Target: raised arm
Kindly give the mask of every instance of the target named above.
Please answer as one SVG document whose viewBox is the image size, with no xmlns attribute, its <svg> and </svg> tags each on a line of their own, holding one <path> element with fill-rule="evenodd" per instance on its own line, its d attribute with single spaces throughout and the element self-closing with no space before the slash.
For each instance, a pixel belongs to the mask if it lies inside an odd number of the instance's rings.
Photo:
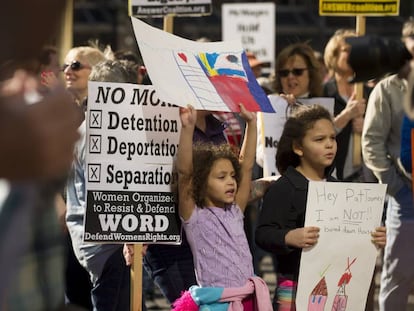
<svg viewBox="0 0 414 311">
<path fill-rule="evenodd" d="M 186 108 L 180 107 L 180 117 L 182 126 L 181 128 L 177 156 L 176 165 L 178 176 L 179 210 L 179 215 L 185 220 L 189 219 L 195 207 L 195 203 L 191 193 L 192 187 L 193 160 L 192 158 L 193 154 L 192 150 L 193 140 L 193 136 L 197 114 L 196 110 L 191 105 Z"/>
<path fill-rule="evenodd" d="M 257 127 L 256 114 L 252 112 L 246 110 L 243 105 L 240 105 L 241 109 L 241 116 L 246 122 L 246 127 L 245 134 L 239 157 L 239 160 L 241 164 L 241 178 L 238 191 L 236 197 L 236 202 L 244 213 L 250 195 L 250 191 L 252 172 L 255 160 L 257 139 Z"/>
</svg>

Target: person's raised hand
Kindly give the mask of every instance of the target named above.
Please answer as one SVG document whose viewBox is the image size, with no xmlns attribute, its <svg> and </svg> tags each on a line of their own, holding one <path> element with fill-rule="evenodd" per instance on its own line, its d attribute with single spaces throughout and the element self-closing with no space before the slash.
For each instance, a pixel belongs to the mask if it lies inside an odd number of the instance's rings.
<svg viewBox="0 0 414 311">
<path fill-rule="evenodd" d="M 194 107 L 190 105 L 186 106 L 188 107 L 180 107 L 180 116 L 181 122 L 183 127 L 194 127 L 196 123 L 197 119 L 197 112 L 195 108 L 194 110 Z"/>
<path fill-rule="evenodd" d="M 243 104 L 239 104 L 240 106 L 240 114 L 241 118 L 242 118 L 247 122 L 256 121 L 256 113 L 249 111 L 245 108 Z"/>
<path fill-rule="evenodd" d="M 356 95 L 354 92 L 349 99 L 347 103 L 346 108 L 349 112 L 352 119 L 356 118 L 361 117 L 364 115 L 366 108 L 366 100 L 364 99 L 356 99 Z"/>
</svg>

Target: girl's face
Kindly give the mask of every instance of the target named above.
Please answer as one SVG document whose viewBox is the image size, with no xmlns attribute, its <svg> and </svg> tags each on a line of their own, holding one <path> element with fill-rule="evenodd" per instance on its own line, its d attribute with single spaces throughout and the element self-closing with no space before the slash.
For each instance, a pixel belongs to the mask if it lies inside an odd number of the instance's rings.
<svg viewBox="0 0 414 311">
<path fill-rule="evenodd" d="M 86 60 L 75 52 L 69 52 L 65 59 L 64 66 L 64 76 L 66 84 L 67 89 L 77 94 L 81 94 L 82 96 L 86 96 L 87 92 L 88 78 L 91 71 L 91 67 Z"/>
<path fill-rule="evenodd" d="M 235 177 L 236 176 L 234 168 L 230 160 L 226 159 L 217 159 L 214 163 L 210 171 L 207 182 L 206 197 L 206 205 L 209 206 L 223 207 L 234 202 L 237 190 L 237 185 Z"/>
<path fill-rule="evenodd" d="M 309 92 L 309 81 L 310 83 L 308 67 L 305 60 L 301 55 L 295 55 L 290 57 L 284 65 L 279 71 L 278 73 L 282 87 L 283 93 L 287 94 L 291 94 L 296 97 L 300 97 Z"/>
<path fill-rule="evenodd" d="M 299 166 L 305 171 L 315 173 L 319 176 L 324 176 L 325 168 L 332 164 L 337 151 L 336 135 L 334 127 L 331 121 L 326 119 L 320 119 L 314 123 L 313 127 L 307 130 L 306 134 L 302 141 L 302 145 L 294 147 L 294 151 L 300 158 L 301 163 Z"/>
</svg>

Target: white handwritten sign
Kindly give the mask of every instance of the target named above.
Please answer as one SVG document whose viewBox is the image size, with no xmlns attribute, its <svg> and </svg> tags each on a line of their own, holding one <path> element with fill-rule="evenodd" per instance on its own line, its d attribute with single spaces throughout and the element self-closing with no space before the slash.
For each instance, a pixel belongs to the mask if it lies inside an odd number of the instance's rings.
<svg viewBox="0 0 414 311">
<path fill-rule="evenodd" d="M 179 37 L 151 26 L 137 18 L 131 17 L 132 24 L 137 42 L 150 78 L 160 98 L 179 106 L 186 107 L 189 103 L 199 110 L 239 112 L 241 102 L 248 111 L 259 111 L 274 112 L 265 93 L 253 73 L 248 62 L 247 56 L 241 45 L 237 40 L 225 42 L 198 42 Z"/>
<path fill-rule="evenodd" d="M 307 202 L 305 226 L 316 226 L 320 228 L 320 236 L 317 244 L 312 248 L 302 252 L 296 302 L 297 310 L 324 310 L 325 306 L 328 310 L 354 311 L 365 310 L 366 300 L 374 269 L 378 251 L 371 241 L 371 232 L 380 225 L 385 199 L 386 185 L 382 184 L 366 183 L 310 182 Z"/>
</svg>

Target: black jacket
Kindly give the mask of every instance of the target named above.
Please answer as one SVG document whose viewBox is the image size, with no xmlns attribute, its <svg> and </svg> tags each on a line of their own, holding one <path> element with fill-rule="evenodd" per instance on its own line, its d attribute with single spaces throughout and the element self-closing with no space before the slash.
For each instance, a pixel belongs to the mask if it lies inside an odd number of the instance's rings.
<svg viewBox="0 0 414 311">
<path fill-rule="evenodd" d="M 277 273 L 280 273 L 294 280 L 298 280 L 299 267 L 302 249 L 288 246 L 285 243 L 285 235 L 291 230 L 304 226 L 309 181 L 293 167 L 289 167 L 285 173 L 275 183 L 270 186 L 263 199 L 262 209 L 260 213 L 255 235 L 255 240 L 258 245 L 265 250 L 275 255 L 277 259 Z M 327 181 L 336 181 L 336 179 L 328 175 Z"/>
</svg>

